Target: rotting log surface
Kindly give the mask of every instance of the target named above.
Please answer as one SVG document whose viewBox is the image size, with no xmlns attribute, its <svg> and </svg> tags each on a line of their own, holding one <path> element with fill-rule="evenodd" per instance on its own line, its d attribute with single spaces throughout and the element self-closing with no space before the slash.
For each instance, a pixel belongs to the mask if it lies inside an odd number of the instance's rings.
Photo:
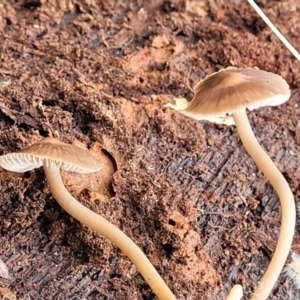
<svg viewBox="0 0 300 300">
<path fill-rule="evenodd" d="M 101 144 L 109 158 L 113 158 L 118 169 L 109 181 L 111 169 L 104 176 L 108 186 L 105 193 L 97 188 L 97 178 L 92 176 L 87 180 L 63 173 L 68 188 L 77 199 L 121 228 L 143 249 L 179 299 L 223 299 L 234 283 L 243 284 L 247 298 L 265 270 L 277 240 L 280 212 L 277 196 L 242 147 L 235 128 L 231 128 L 196 122 L 163 107 L 171 96 L 193 97 L 189 87 L 208 74 L 230 65 L 239 67 L 254 66 L 282 75 L 292 87 L 292 97 L 288 103 L 277 108 L 266 108 L 249 113 L 249 119 L 259 140 L 287 179 L 298 203 L 300 195 L 300 98 L 299 94 L 300 65 L 276 38 L 245 1 L 143 1 L 83 1 L 77 0 L 53 1 L 3 1 L 0 5 L 0 155 L 23 148 L 49 134 L 59 136 L 63 142 L 81 144 L 96 150 Z M 42 169 L 21 175 L 0 172 L 0 256 L 8 265 L 13 280 L 0 280 L 0 288 L 7 287 L 21 299 L 155 299 L 150 289 L 125 256 L 107 241 L 75 221 L 62 210 L 51 196 Z M 296 35 L 300 8 L 293 0 L 281 1 L 268 1 L 262 8 L 299 51 L 300 37 Z M 296 299 L 300 297 L 289 279 L 282 276 L 269 299 Z M 300 239 L 297 227 L 293 250 L 300 254 Z M 154 101 L 150 95 L 159 95 Z"/>
</svg>

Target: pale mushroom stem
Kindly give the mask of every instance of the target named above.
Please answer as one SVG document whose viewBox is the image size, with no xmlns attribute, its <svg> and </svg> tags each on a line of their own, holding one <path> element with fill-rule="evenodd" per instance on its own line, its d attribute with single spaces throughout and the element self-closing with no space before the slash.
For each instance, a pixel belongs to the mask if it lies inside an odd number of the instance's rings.
<svg viewBox="0 0 300 300">
<path fill-rule="evenodd" d="M 162 300 L 175 300 L 175 297 L 149 260 L 138 246 L 124 233 L 111 223 L 99 215 L 90 210 L 80 203 L 68 192 L 63 183 L 61 177 L 59 167 L 55 165 L 48 167 L 44 163 L 44 169 L 50 189 L 54 197 L 63 209 L 80 222 L 90 228 L 94 230 L 114 243 L 119 249 L 123 251 L 137 268 L 158 298 Z"/>
<path fill-rule="evenodd" d="M 263 300 L 267 298 L 275 284 L 281 272 L 289 253 L 293 239 L 295 224 L 296 214 L 294 198 L 290 188 L 287 182 L 281 173 L 257 141 L 249 123 L 245 109 L 242 109 L 232 115 L 233 116 L 239 135 L 244 146 L 249 154 L 277 192 L 281 205 L 282 214 L 281 221 L 281 225 L 278 242 L 272 259 L 267 269 L 258 286 L 255 290 L 250 300 Z"/>
<path fill-rule="evenodd" d="M 241 285 L 235 285 L 231 290 L 227 297 L 226 296 L 226 300 L 240 300 L 243 296 L 243 290 Z"/>
</svg>

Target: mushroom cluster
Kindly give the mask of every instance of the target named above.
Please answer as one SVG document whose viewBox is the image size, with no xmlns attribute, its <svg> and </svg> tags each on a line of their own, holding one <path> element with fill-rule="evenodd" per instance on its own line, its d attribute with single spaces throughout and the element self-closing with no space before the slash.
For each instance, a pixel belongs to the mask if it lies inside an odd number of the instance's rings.
<svg viewBox="0 0 300 300">
<path fill-rule="evenodd" d="M 267 269 L 258 286 L 255 290 L 252 296 L 251 300 L 263 300 L 267 298 L 275 284 L 281 272 L 289 253 L 294 234 L 296 214 L 294 198 L 290 188 L 286 180 L 267 154 L 259 144 L 252 130 L 246 114 L 246 108 L 252 110 L 264 106 L 272 106 L 279 105 L 287 101 L 290 96 L 290 90 L 286 81 L 279 75 L 254 68 L 249 68 L 241 69 L 232 67 L 228 67 L 208 76 L 194 87 L 194 97 L 185 108 L 178 110 L 183 114 L 198 120 L 213 120 L 225 118 L 229 114 L 233 117 L 238 133 L 245 148 L 254 161 L 277 192 L 282 207 L 281 227 L 277 245 L 271 261 Z M 242 295 L 241 287 L 237 285 L 232 290 L 227 299 L 234 300 L 241 299 Z"/>
<path fill-rule="evenodd" d="M 243 144 L 249 154 L 277 192 L 282 208 L 282 217 L 279 238 L 273 257 L 259 285 L 252 295 L 251 300 L 264 300 L 268 297 L 278 278 L 289 253 L 294 233 L 295 221 L 296 216 L 294 199 L 290 188 L 284 177 L 257 141 L 249 123 L 246 112 L 246 108 L 251 110 L 263 106 L 272 106 L 282 104 L 290 98 L 290 88 L 284 79 L 278 75 L 254 68 L 240 69 L 229 67 L 206 77 L 195 86 L 194 91 L 195 95 L 191 102 L 179 110 L 183 114 L 196 119 L 215 121 L 226 118 L 228 114 L 232 116 Z M 74 172 L 85 173 L 101 171 L 102 164 L 87 152 L 77 147 L 65 144 L 54 138 L 46 138 L 38 143 L 18 152 L 0 156 L 0 167 L 13 172 L 24 172 L 43 166 L 50 190 L 57 201 L 71 216 L 108 239 L 124 252 L 135 265 L 158 298 L 162 300 L 172 300 L 176 298 L 140 248 L 124 233 L 104 218 L 90 210 L 77 201 L 66 189 L 60 175 L 60 168 Z M 226 300 L 238 300 L 242 298 L 243 294 L 241 285 L 235 285 L 227 296 Z"/>
<path fill-rule="evenodd" d="M 160 299 L 174 300 L 175 297 L 159 274 L 143 252 L 129 237 L 114 225 L 99 215 L 95 213 L 80 203 L 68 192 L 63 183 L 60 173 L 60 168 L 73 172 L 84 173 L 96 172 L 102 169 L 103 164 L 87 152 L 75 146 L 71 145 L 65 144 L 54 138 L 49 137 L 21 151 L 0 156 L 0 167 L 13 172 L 26 172 L 43 166 L 50 190 L 57 201 L 63 209 L 80 222 L 108 239 L 126 254 L 140 272 L 155 294 Z"/>
</svg>

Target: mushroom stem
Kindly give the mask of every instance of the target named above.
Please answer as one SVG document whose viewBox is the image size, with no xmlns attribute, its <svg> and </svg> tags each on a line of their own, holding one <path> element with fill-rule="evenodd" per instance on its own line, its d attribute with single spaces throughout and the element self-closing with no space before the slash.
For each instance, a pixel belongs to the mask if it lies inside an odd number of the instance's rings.
<svg viewBox="0 0 300 300">
<path fill-rule="evenodd" d="M 99 215 L 95 213 L 80 203 L 68 192 L 63 183 L 60 173 L 59 167 L 54 164 L 54 165 L 47 167 L 44 163 L 44 169 L 50 189 L 54 197 L 63 209 L 76 219 L 88 227 L 94 230 L 111 241 L 113 243 L 126 254 L 142 275 L 158 298 L 162 300 L 175 300 L 175 297 L 149 260 L 138 246 L 124 233 L 111 223 Z"/>
<path fill-rule="evenodd" d="M 232 114 L 240 137 L 243 144 L 249 154 L 276 191 L 280 201 L 282 210 L 281 225 L 278 242 L 272 259 L 267 269 L 258 286 L 252 295 L 251 300 L 263 300 L 267 298 L 275 284 L 281 272 L 289 253 L 293 239 L 296 215 L 295 205 L 293 195 L 287 182 L 281 173 L 270 158 L 258 143 L 249 123 L 245 109 L 242 109 L 237 112 Z"/>
<path fill-rule="evenodd" d="M 241 285 L 235 285 L 231 290 L 227 297 L 226 296 L 226 300 L 238 300 L 242 299 L 243 295 L 243 290 Z"/>
</svg>

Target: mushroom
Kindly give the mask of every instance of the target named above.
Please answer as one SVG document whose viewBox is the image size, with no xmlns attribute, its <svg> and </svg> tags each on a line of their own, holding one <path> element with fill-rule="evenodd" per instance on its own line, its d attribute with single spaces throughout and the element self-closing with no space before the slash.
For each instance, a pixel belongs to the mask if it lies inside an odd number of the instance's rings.
<svg viewBox="0 0 300 300">
<path fill-rule="evenodd" d="M 0 156 L 0 166 L 5 169 L 14 172 L 26 172 L 43 166 L 50 189 L 54 197 L 64 210 L 68 212 L 73 217 L 78 220 L 83 224 L 99 233 L 108 239 L 126 254 L 140 272 L 153 291 L 159 299 L 168 299 L 173 300 L 175 297 L 149 260 L 138 246 L 123 232 L 111 223 L 99 215 L 90 210 L 80 203 L 68 192 L 63 183 L 60 173 L 60 167 L 66 170 L 74 172 L 83 173 L 97 172 L 103 167 L 100 161 L 99 161 L 87 152 L 75 146 L 71 145 L 65 144 L 54 138 L 49 137 L 21 151 Z"/>
<path fill-rule="evenodd" d="M 279 276 L 287 258 L 293 239 L 295 224 L 295 205 L 293 195 L 287 182 L 281 173 L 257 141 L 249 123 L 246 112 L 246 107 L 250 110 L 264 106 L 273 106 L 282 104 L 288 100 L 290 96 L 290 90 L 288 84 L 281 76 L 255 68 L 250 68 L 240 69 L 232 67 L 228 67 L 208 76 L 194 87 L 194 97 L 183 110 L 178 110 L 183 114 L 196 119 L 208 120 L 218 118 L 222 118 L 232 114 L 239 135 L 244 146 L 252 158 L 276 191 L 279 197 L 282 209 L 282 218 L 279 239 L 272 259 L 259 285 L 255 290 L 251 299 L 260 300 L 266 299 L 274 286 Z"/>
</svg>

